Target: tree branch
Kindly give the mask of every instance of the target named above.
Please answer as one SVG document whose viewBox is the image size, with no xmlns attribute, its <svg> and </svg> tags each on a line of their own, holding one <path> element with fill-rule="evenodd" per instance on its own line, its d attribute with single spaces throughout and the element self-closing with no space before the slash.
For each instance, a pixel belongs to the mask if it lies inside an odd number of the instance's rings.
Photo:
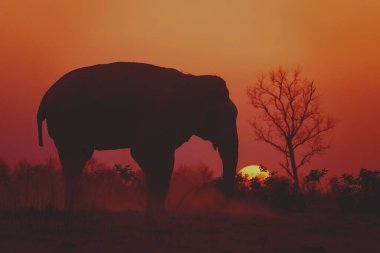
<svg viewBox="0 0 380 253">
<path fill-rule="evenodd" d="M 262 125 L 258 125 L 257 121 L 251 123 L 252 128 L 253 127 L 256 139 L 266 142 L 285 155 L 285 162 L 279 164 L 293 179 L 297 177 L 297 169 L 310 161 L 313 155 L 321 152 L 330 146 L 323 143 L 324 134 L 334 127 L 334 123 L 332 119 L 320 112 L 319 100 L 314 82 L 309 80 L 300 78 L 300 71 L 296 68 L 291 78 L 288 71 L 279 68 L 278 70 L 269 72 L 269 83 L 263 74 L 258 78 L 255 85 L 247 88 L 247 94 L 253 107 L 261 112 Z M 298 166 L 294 161 L 291 169 L 289 162 L 290 150 L 292 153 L 292 160 L 299 161 Z M 298 154 L 301 147 L 309 147 L 306 153 Z M 291 172 L 294 168 L 295 172 Z"/>
</svg>

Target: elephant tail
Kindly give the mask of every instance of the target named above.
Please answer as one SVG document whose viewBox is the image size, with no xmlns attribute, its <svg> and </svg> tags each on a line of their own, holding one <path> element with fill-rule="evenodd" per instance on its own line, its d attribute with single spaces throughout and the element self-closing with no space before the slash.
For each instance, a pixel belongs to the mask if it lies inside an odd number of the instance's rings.
<svg viewBox="0 0 380 253">
<path fill-rule="evenodd" d="M 43 132 L 42 134 L 43 126 L 43 122 L 46 118 L 46 113 L 43 107 L 43 103 L 41 103 L 38 110 L 37 117 L 38 135 L 39 146 L 43 147 Z"/>
</svg>

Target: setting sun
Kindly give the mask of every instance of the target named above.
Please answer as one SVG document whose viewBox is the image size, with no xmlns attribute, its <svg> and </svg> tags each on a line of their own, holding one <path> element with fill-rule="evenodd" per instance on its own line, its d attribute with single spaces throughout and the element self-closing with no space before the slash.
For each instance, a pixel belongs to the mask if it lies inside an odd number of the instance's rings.
<svg viewBox="0 0 380 253">
<path fill-rule="evenodd" d="M 243 178 L 247 178 L 249 180 L 254 178 L 258 178 L 259 180 L 263 180 L 269 177 L 270 175 L 271 174 L 267 171 L 263 171 L 259 165 L 248 165 L 240 170 L 238 174 L 242 176 Z"/>
</svg>

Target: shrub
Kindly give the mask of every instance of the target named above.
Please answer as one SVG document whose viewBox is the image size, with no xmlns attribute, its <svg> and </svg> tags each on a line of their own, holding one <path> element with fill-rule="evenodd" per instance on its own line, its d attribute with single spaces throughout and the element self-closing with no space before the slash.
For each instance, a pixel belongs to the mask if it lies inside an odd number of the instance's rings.
<svg viewBox="0 0 380 253">
<path fill-rule="evenodd" d="M 237 177 L 237 184 L 236 189 L 238 193 L 238 196 L 247 198 L 254 201 L 258 201 L 266 203 L 276 210 L 281 211 L 299 211 L 304 209 L 303 199 L 296 192 L 290 179 L 289 178 L 273 175 L 263 180 L 256 178 L 249 180 L 247 185 L 247 179 Z"/>
<path fill-rule="evenodd" d="M 309 201 L 312 202 L 316 202 L 316 201 L 321 199 L 323 192 L 322 186 L 321 183 L 322 178 L 326 176 L 328 170 L 324 168 L 324 169 L 320 170 L 316 169 L 309 170 L 311 171 L 304 177 L 302 189 L 304 193 L 305 198 Z"/>
<path fill-rule="evenodd" d="M 380 172 L 375 170 L 361 169 L 357 177 L 353 175 L 344 173 L 338 178 L 333 178 L 330 182 L 330 187 L 332 196 L 336 199 L 338 204 L 340 208 L 343 213 L 349 213 L 356 212 L 368 214 L 380 214 Z"/>
<path fill-rule="evenodd" d="M 302 201 L 297 194 L 294 189 L 293 184 L 290 179 L 285 177 L 274 176 L 270 177 L 266 180 L 267 196 L 269 204 L 274 208 L 278 210 L 283 211 L 300 210 L 303 205 L 299 203 Z"/>
</svg>

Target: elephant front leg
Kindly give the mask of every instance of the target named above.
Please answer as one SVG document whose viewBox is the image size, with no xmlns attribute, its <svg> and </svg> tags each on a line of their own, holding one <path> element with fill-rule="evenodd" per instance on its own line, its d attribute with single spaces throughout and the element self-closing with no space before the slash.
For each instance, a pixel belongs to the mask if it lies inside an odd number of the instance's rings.
<svg viewBox="0 0 380 253">
<path fill-rule="evenodd" d="M 136 149 L 136 148 L 131 150 L 131 154 L 136 161 L 144 172 L 146 181 L 147 189 L 147 212 L 149 216 L 158 216 L 164 212 L 165 208 L 165 203 L 169 189 L 174 163 L 174 150 L 170 149 L 163 148 Z"/>
</svg>

